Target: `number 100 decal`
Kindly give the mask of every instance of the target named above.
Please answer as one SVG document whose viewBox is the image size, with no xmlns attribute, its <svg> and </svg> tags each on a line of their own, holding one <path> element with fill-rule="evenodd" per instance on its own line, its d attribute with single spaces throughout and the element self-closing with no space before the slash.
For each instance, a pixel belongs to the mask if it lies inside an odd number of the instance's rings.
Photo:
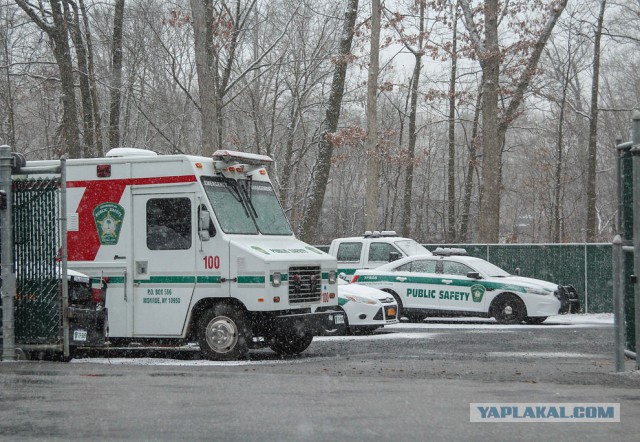
<svg viewBox="0 0 640 442">
<path fill-rule="evenodd" d="M 220 267 L 220 257 L 218 256 L 206 256 L 204 257 L 203 257 L 205 269 L 219 269 Z"/>
</svg>

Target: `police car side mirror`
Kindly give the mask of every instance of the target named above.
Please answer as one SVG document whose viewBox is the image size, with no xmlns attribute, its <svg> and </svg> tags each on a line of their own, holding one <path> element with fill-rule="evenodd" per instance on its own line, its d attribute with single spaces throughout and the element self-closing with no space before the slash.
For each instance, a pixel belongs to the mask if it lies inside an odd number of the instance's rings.
<svg viewBox="0 0 640 442">
<path fill-rule="evenodd" d="M 397 252 L 390 252 L 389 255 L 389 262 L 392 262 L 399 259 L 400 258 L 400 254 Z"/>
<path fill-rule="evenodd" d="M 477 272 L 468 272 L 466 276 L 469 278 L 474 279 L 481 279 L 481 277 L 479 273 Z"/>
</svg>

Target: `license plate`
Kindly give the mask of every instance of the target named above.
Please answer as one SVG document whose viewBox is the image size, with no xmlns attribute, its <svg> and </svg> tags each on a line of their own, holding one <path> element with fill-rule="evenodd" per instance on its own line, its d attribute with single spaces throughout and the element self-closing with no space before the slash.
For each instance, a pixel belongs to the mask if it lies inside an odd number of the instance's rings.
<svg viewBox="0 0 640 442">
<path fill-rule="evenodd" d="M 335 315 L 334 318 L 334 323 L 337 324 L 344 324 L 344 316 L 342 315 Z"/>
<path fill-rule="evenodd" d="M 73 340 L 76 341 L 86 341 L 87 339 L 87 331 L 85 330 L 74 330 L 73 336 Z"/>
</svg>

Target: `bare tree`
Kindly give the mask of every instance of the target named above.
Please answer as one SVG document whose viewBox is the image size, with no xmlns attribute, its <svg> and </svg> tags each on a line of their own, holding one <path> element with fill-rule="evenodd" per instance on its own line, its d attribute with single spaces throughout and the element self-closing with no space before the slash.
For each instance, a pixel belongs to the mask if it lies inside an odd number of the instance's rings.
<svg viewBox="0 0 640 442">
<path fill-rule="evenodd" d="M 330 135 L 337 131 L 345 85 L 347 68 L 351 55 L 351 48 L 358 7 L 358 0 L 348 0 L 343 23 L 342 35 L 340 43 L 339 53 L 335 59 L 335 68 L 323 127 L 320 132 L 319 147 L 315 171 L 312 180 L 309 196 L 308 208 L 304 216 L 299 236 L 304 240 L 310 239 L 319 219 L 330 172 L 334 145 Z"/>
<path fill-rule="evenodd" d="M 501 119 L 499 114 L 500 84 L 500 71 L 502 60 L 502 53 L 498 33 L 500 19 L 508 12 L 508 8 L 500 9 L 498 0 L 485 0 L 483 8 L 484 30 L 484 39 L 480 35 L 480 28 L 469 0 L 460 0 L 465 26 L 468 32 L 483 73 L 482 125 L 483 141 L 482 173 L 479 230 L 479 238 L 481 242 L 493 243 L 498 242 L 500 226 L 502 152 L 506 131 L 516 117 L 532 78 L 535 73 L 542 52 L 568 0 L 557 0 L 550 6 L 544 25 L 537 36 L 532 40 L 530 48 L 524 52 L 529 54 L 515 84 L 512 96 Z M 517 8 L 523 5 L 512 5 Z"/>
<path fill-rule="evenodd" d="M 377 230 L 378 222 L 378 210 L 380 190 L 379 185 L 380 162 L 377 115 L 377 102 L 379 67 L 380 45 L 380 31 L 381 27 L 380 20 L 380 0 L 372 0 L 370 51 L 370 59 L 367 84 L 367 106 L 366 110 L 367 126 L 367 139 L 366 143 L 367 155 L 366 218 L 366 230 Z"/>
<path fill-rule="evenodd" d="M 78 126 L 73 69 L 69 41 L 69 33 L 67 20 L 65 14 L 63 3 L 57 0 L 49 0 L 50 10 L 45 10 L 44 2 L 40 2 L 37 6 L 25 0 L 16 0 L 16 2 L 39 28 L 47 34 L 58 67 L 63 96 L 63 112 L 62 135 L 64 149 L 71 158 L 80 158 L 83 152 L 80 143 L 80 135 Z"/>
<path fill-rule="evenodd" d="M 110 93 L 111 100 L 110 103 L 109 129 L 109 144 L 111 148 L 119 147 L 120 143 L 120 110 L 122 90 L 122 48 L 123 28 L 125 0 L 116 0 L 115 4 L 112 40 L 111 86 Z"/>
<path fill-rule="evenodd" d="M 599 113 L 598 104 L 600 67 L 600 47 L 606 4 L 606 0 L 601 0 L 599 13 L 594 38 L 593 61 L 593 70 L 591 92 L 591 103 L 589 133 L 588 158 L 587 165 L 587 206 L 586 229 L 586 242 L 593 242 L 597 235 L 596 202 L 596 187 L 597 175 L 596 173 L 597 155 L 598 113 Z"/>
</svg>

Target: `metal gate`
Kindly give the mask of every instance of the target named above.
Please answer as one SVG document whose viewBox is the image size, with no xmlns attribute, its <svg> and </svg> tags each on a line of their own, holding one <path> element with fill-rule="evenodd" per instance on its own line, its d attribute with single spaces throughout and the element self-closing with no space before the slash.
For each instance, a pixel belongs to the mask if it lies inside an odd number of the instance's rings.
<svg viewBox="0 0 640 442">
<path fill-rule="evenodd" d="M 11 153 L 9 146 L 0 146 L 0 235 L 2 322 L 2 360 L 11 360 L 16 358 L 16 348 L 21 348 L 25 351 L 51 351 L 69 356 L 69 326 L 68 300 L 66 295 L 68 285 L 66 261 L 66 209 L 65 159 L 61 159 L 58 165 L 50 167 L 26 167 L 26 162 L 21 155 Z M 12 173 L 20 177 L 12 181 Z"/>
<path fill-rule="evenodd" d="M 16 344 L 61 344 L 62 312 L 59 260 L 61 248 L 61 240 L 59 224 L 60 216 L 60 195 L 61 179 L 57 178 L 13 180 L 13 196 L 14 256 L 16 279 L 15 320 Z"/>
</svg>

